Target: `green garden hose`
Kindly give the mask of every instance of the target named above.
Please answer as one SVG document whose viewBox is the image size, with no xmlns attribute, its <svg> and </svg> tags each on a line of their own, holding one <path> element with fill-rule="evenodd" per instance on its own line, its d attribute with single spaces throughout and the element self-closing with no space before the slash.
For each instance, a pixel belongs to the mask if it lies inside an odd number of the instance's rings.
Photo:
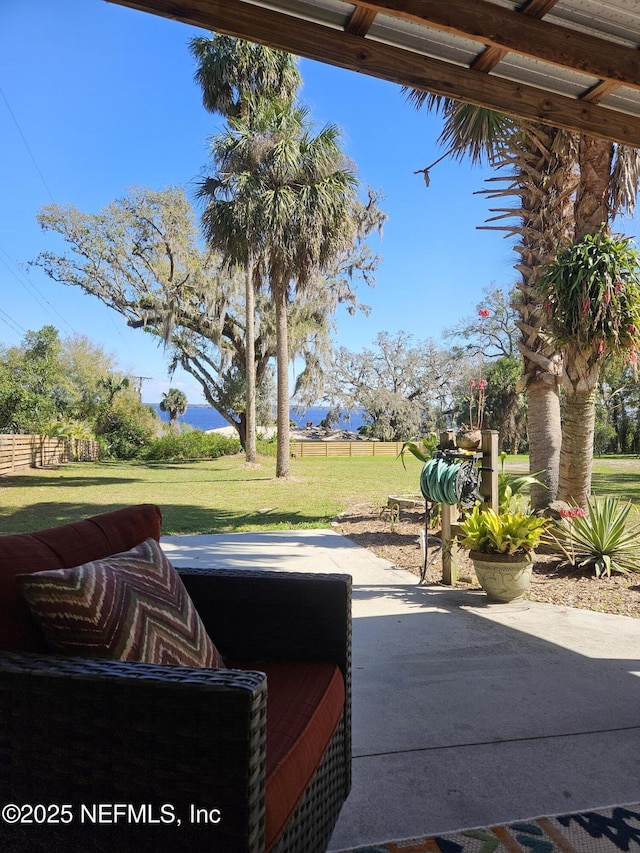
<svg viewBox="0 0 640 853">
<path fill-rule="evenodd" d="M 475 461 L 463 461 L 459 459 L 449 459 L 442 455 L 436 455 L 425 463 L 420 476 L 420 486 L 423 497 L 429 502 L 451 505 L 459 504 L 472 506 L 478 496 L 479 472 Z"/>
<path fill-rule="evenodd" d="M 457 503 L 456 486 L 456 479 L 459 466 L 457 462 L 452 464 L 441 458 L 433 458 L 424 465 L 421 475 L 420 482 L 421 491 L 427 501 L 453 505 Z"/>
</svg>

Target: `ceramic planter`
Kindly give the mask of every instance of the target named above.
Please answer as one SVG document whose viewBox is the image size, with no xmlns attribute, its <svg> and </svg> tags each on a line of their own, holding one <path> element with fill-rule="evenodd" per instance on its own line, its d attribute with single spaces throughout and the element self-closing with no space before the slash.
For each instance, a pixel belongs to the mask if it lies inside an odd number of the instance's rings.
<svg viewBox="0 0 640 853">
<path fill-rule="evenodd" d="M 500 602 L 509 602 L 522 596 L 529 588 L 532 571 L 533 557 L 531 553 L 519 556 L 495 554 L 490 554 L 472 551 L 469 555 L 473 563 L 479 583 L 485 591 L 490 599 Z"/>
<path fill-rule="evenodd" d="M 482 433 L 480 429 L 469 429 L 467 430 L 461 430 L 456 433 L 456 444 L 460 449 L 471 450 L 476 450 L 480 447 L 482 439 Z"/>
</svg>

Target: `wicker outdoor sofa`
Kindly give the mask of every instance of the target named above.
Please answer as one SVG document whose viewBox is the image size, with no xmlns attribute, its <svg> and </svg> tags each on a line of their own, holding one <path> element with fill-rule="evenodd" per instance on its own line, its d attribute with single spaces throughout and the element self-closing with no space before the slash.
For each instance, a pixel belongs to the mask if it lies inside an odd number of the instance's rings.
<svg viewBox="0 0 640 853">
<path fill-rule="evenodd" d="M 228 668 L 179 666 L 52 654 L 14 576 L 78 566 L 127 551 L 161 535 L 161 512 L 155 505 L 142 504 L 31 534 L 0 535 L 0 850 L 27 853 L 31 851 L 211 851 L 215 853 L 311 853 L 325 850 L 351 782 L 351 743 L 350 732 L 351 578 L 347 576 L 245 570 L 185 569 L 179 573 L 198 614 Z"/>
</svg>

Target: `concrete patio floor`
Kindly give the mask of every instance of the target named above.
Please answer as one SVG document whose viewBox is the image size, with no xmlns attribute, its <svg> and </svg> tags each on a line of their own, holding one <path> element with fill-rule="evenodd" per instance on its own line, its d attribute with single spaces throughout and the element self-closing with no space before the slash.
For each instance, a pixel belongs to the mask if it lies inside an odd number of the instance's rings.
<svg viewBox="0 0 640 853">
<path fill-rule="evenodd" d="M 417 586 L 415 576 L 396 567 L 331 530 L 314 530 L 163 538 L 162 545 L 176 567 L 192 565 L 347 573 L 353 576 L 353 786 L 329 845 L 330 850 L 522 819 L 640 801 L 640 620 L 538 603 L 488 604 L 483 592 Z"/>
</svg>

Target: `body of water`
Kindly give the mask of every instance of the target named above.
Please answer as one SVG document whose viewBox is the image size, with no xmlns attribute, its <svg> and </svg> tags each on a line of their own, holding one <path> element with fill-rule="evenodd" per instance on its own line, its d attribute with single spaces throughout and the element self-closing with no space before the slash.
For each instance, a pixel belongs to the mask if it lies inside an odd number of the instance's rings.
<svg viewBox="0 0 640 853">
<path fill-rule="evenodd" d="M 180 422 L 204 431 L 229 426 L 226 420 L 212 407 L 204 405 L 189 406 L 184 416 L 179 417 Z M 290 418 L 292 422 L 303 428 L 310 422 L 316 427 L 326 417 L 329 407 L 309 407 L 303 415 L 290 411 Z M 364 422 L 361 409 L 352 413 L 350 418 L 342 417 L 335 428 L 356 431 Z M 168 423 L 169 419 L 167 412 L 162 412 L 157 404 L 151 404 L 153 408 L 164 422 Z"/>
</svg>

